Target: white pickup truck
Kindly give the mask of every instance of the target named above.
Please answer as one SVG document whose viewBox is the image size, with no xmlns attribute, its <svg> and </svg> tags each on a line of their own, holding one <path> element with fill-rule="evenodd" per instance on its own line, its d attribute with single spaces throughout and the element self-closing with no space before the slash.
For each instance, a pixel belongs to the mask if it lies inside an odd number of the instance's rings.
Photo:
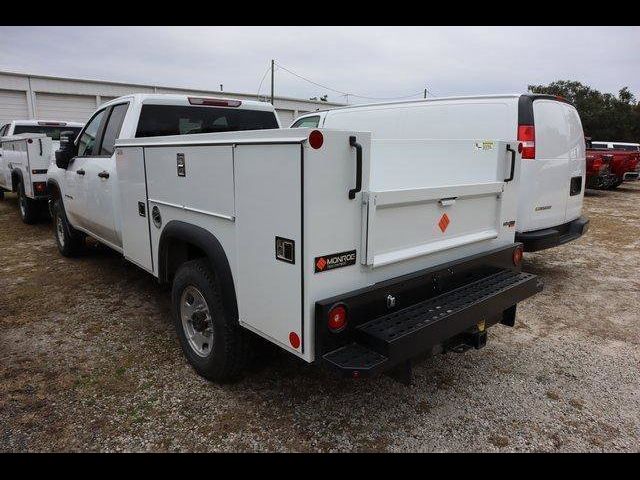
<svg viewBox="0 0 640 480">
<path fill-rule="evenodd" d="M 90 120 L 75 144 L 64 140 L 57 154 L 57 167 L 49 170 L 49 186 L 55 197 L 56 240 L 62 255 L 73 255 L 81 244 L 82 234 L 91 235 L 172 288 L 172 307 L 176 329 L 185 355 L 199 374 L 217 382 L 237 377 L 246 361 L 252 336 L 259 335 L 305 361 L 322 364 L 350 377 L 368 376 L 391 370 L 408 381 L 411 359 L 421 354 L 484 347 L 488 328 L 495 324 L 514 325 L 517 303 L 543 288 L 537 277 L 521 271 L 522 246 L 514 241 L 521 145 L 517 141 L 469 140 L 412 140 L 371 142 L 370 133 L 315 129 L 279 129 L 271 106 L 254 102 L 138 95 L 111 101 Z M 233 132 L 201 133 L 223 125 Z"/>
<path fill-rule="evenodd" d="M 0 199 L 4 198 L 4 191 L 17 192 L 22 222 L 29 224 L 34 223 L 41 215 L 47 212 L 46 206 L 48 197 L 46 189 L 46 175 L 50 163 L 55 160 L 55 152 L 59 147 L 60 132 L 63 130 L 77 134 L 81 130 L 82 124 L 70 122 L 30 120 L 15 120 L 0 127 Z"/>
</svg>

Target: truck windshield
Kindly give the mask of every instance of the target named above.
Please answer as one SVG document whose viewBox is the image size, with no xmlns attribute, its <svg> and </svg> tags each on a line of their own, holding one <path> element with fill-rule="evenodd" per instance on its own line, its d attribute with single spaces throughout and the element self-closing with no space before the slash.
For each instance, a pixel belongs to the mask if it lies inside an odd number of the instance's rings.
<svg viewBox="0 0 640 480">
<path fill-rule="evenodd" d="M 15 125 L 13 134 L 35 133 L 44 134 L 56 141 L 60 140 L 60 132 L 73 131 L 74 133 L 74 137 L 77 136 L 81 129 L 77 127 L 45 126 L 35 125 Z"/>
<path fill-rule="evenodd" d="M 146 137 L 221 132 L 248 130 L 277 129 L 278 124 L 274 113 L 267 111 L 205 107 L 166 105 L 143 105 L 135 137 Z"/>
</svg>

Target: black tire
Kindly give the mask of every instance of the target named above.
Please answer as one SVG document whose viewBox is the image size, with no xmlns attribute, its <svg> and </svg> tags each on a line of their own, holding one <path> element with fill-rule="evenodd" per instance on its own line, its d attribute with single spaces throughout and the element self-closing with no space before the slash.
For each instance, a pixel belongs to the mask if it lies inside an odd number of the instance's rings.
<svg viewBox="0 0 640 480">
<path fill-rule="evenodd" d="M 196 259 L 182 264 L 178 269 L 174 278 L 171 295 L 175 326 L 182 349 L 189 362 L 200 376 L 212 381 L 222 383 L 237 380 L 247 363 L 248 357 L 248 333 L 241 328 L 233 313 L 226 311 L 222 299 L 218 279 L 214 271 L 206 259 Z M 209 352 L 202 351 L 198 353 L 188 338 L 186 328 L 196 328 L 193 320 L 186 320 L 187 326 L 183 323 L 181 316 L 182 303 L 187 301 L 194 287 L 202 295 L 209 313 L 208 318 L 204 323 L 208 332 L 212 332 L 213 338 Z"/>
<path fill-rule="evenodd" d="M 56 243 L 61 254 L 66 257 L 73 257 L 79 254 L 84 244 L 85 236 L 73 228 L 68 222 L 66 218 L 61 200 L 57 199 L 54 203 L 53 208 L 53 221 Z"/>
<path fill-rule="evenodd" d="M 38 202 L 28 198 L 25 193 L 23 183 L 19 182 L 17 186 L 19 210 L 20 216 L 22 220 L 25 224 L 34 224 L 38 220 L 39 216 L 40 210 Z"/>
</svg>

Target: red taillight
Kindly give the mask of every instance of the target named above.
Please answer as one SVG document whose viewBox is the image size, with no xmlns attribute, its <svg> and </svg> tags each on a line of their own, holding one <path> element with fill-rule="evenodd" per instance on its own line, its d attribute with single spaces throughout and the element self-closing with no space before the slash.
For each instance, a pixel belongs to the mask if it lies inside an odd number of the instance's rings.
<svg viewBox="0 0 640 480">
<path fill-rule="evenodd" d="M 345 306 L 341 304 L 338 304 L 331 308 L 328 315 L 328 326 L 329 330 L 335 333 L 341 331 L 346 327 L 347 321 L 347 312 Z"/>
<path fill-rule="evenodd" d="M 518 140 L 522 142 L 522 159 L 535 159 L 535 127 L 532 125 L 518 125 Z"/>
<path fill-rule="evenodd" d="M 513 251 L 513 262 L 515 266 L 519 266 L 522 261 L 523 255 L 523 249 L 521 245 L 518 245 Z"/>
<path fill-rule="evenodd" d="M 323 140 L 323 135 L 319 130 L 315 130 L 310 133 L 309 138 L 309 144 L 310 144 L 312 148 L 317 149 L 321 148 L 323 144 L 324 138 Z"/>
<path fill-rule="evenodd" d="M 238 100 L 231 100 L 211 98 L 195 97 L 188 97 L 188 100 L 191 105 L 216 106 L 229 107 L 239 107 L 242 102 Z"/>
<path fill-rule="evenodd" d="M 34 182 L 33 185 L 34 192 L 39 193 L 44 193 L 46 190 L 46 183 L 44 182 Z"/>
</svg>

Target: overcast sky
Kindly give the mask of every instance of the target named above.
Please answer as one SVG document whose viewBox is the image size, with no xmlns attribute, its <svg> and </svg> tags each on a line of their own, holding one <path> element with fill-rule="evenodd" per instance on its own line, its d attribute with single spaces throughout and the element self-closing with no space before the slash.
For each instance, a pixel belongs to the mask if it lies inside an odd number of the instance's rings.
<svg viewBox="0 0 640 480">
<path fill-rule="evenodd" d="M 640 98 L 640 28 L 634 27 L 154 27 L 0 27 L 0 69 L 32 73 L 216 90 L 222 82 L 226 91 L 256 93 L 272 58 L 285 67 L 320 84 L 361 96 L 383 98 L 413 95 L 427 88 L 435 95 L 477 94 L 526 91 L 528 84 L 546 83 L 559 79 L 578 80 L 602 91 L 615 93 L 626 85 Z M 340 94 L 308 83 L 279 68 L 276 72 L 276 95 L 306 98 L 326 94 L 334 101 L 345 101 Z M 269 78 L 267 74 L 260 90 L 264 94 L 269 92 Z M 351 96 L 350 102 L 371 101 Z"/>
</svg>

